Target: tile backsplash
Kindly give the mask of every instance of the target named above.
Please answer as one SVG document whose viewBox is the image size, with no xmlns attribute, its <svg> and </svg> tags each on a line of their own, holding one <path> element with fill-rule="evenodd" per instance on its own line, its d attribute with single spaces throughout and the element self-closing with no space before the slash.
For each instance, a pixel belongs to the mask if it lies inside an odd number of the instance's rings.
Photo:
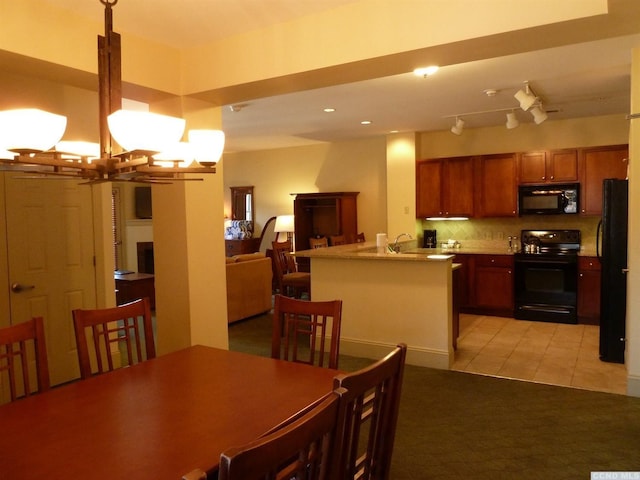
<svg viewBox="0 0 640 480">
<path fill-rule="evenodd" d="M 435 229 L 437 233 L 438 244 L 445 242 L 449 239 L 457 240 L 463 245 L 472 247 L 493 246 L 503 246 L 507 249 L 509 236 L 518 237 L 518 245 L 520 241 L 521 230 L 543 229 L 576 229 L 581 231 L 581 237 L 582 249 L 588 251 L 595 251 L 597 225 L 601 217 L 591 217 L 559 215 L 551 216 L 535 216 L 500 218 L 474 219 L 459 221 L 432 221 L 422 220 L 422 229 Z"/>
</svg>

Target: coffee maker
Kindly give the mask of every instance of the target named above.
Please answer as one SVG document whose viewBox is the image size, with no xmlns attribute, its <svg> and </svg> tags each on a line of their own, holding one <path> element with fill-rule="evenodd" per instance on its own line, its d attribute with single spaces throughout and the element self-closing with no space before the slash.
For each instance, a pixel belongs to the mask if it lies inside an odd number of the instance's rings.
<svg viewBox="0 0 640 480">
<path fill-rule="evenodd" d="M 423 241 L 423 248 L 436 248 L 437 244 L 437 231 L 435 230 L 424 230 Z"/>
</svg>

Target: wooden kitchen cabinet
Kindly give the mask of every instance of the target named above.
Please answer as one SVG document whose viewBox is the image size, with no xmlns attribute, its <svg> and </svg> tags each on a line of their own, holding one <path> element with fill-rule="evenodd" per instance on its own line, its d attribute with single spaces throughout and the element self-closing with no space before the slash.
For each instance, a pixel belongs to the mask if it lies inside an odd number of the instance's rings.
<svg viewBox="0 0 640 480">
<path fill-rule="evenodd" d="M 578 282 L 577 311 L 579 323 L 586 324 L 598 325 L 600 318 L 600 301 L 601 293 L 600 289 L 601 283 L 601 267 L 598 258 L 594 257 L 578 257 Z"/>
<path fill-rule="evenodd" d="M 474 255 L 473 282 L 473 307 L 475 311 L 493 315 L 513 317 L 514 308 L 514 280 L 513 271 L 514 263 L 512 255 Z"/>
<path fill-rule="evenodd" d="M 417 218 L 436 217 L 472 217 L 474 213 L 474 163 L 472 157 L 459 157 L 444 159 L 419 161 L 416 165 L 416 214 Z"/>
<path fill-rule="evenodd" d="M 582 215 L 601 215 L 602 211 L 602 183 L 604 179 L 610 178 L 625 179 L 627 175 L 628 157 L 628 145 L 587 148 L 581 150 L 580 167 L 580 181 L 581 185 L 580 200 L 580 210 Z"/>
<path fill-rule="evenodd" d="M 476 177 L 477 185 L 477 203 L 479 207 L 479 216 L 486 217 L 508 217 L 517 215 L 517 157 L 516 153 L 506 154 L 484 155 L 479 158 L 479 173 Z"/>
<path fill-rule="evenodd" d="M 579 174 L 577 149 L 565 149 L 561 150 L 527 152 L 520 154 L 519 169 L 519 184 L 526 184 L 560 183 L 577 182 Z"/>
</svg>

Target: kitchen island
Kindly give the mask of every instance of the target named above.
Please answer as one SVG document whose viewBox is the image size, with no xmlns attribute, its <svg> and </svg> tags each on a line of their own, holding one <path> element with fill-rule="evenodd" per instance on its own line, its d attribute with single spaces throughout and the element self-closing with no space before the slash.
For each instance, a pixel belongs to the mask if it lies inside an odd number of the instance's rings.
<svg viewBox="0 0 640 480">
<path fill-rule="evenodd" d="M 449 370 L 454 360 L 453 327 L 452 254 L 427 254 L 418 250 L 412 254 L 410 249 L 400 253 L 378 253 L 375 243 L 368 242 L 296 252 L 295 256 L 310 258 L 311 278 L 311 296 L 313 300 L 343 299 L 341 342 L 340 346 L 342 354 L 378 359 L 384 356 L 400 341 L 408 344 L 407 363 L 415 365 Z"/>
</svg>

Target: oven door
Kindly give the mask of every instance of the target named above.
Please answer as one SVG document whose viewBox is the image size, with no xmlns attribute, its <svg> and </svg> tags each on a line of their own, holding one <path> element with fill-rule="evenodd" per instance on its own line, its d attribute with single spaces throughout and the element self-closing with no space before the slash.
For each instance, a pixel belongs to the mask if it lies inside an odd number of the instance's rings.
<svg viewBox="0 0 640 480">
<path fill-rule="evenodd" d="M 520 319 L 577 324 L 577 255 L 553 255 L 517 254 L 515 258 L 514 267 L 515 318 Z"/>
</svg>

